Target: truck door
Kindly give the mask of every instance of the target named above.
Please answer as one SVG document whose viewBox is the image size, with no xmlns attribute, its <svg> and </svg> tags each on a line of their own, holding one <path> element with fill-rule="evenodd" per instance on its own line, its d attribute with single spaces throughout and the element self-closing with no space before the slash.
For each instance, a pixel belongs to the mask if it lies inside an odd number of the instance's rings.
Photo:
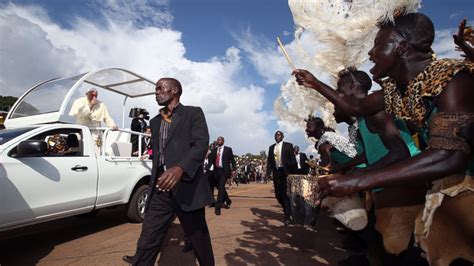
<svg viewBox="0 0 474 266">
<path fill-rule="evenodd" d="M 19 224 L 67 216 L 77 213 L 85 212 L 93 209 L 96 195 L 97 175 L 97 162 L 94 154 L 84 154 L 84 134 L 90 135 L 89 131 L 85 132 L 80 128 L 61 128 L 43 132 L 29 139 L 44 140 L 48 143 L 48 153 L 40 157 L 29 157 L 15 158 L 16 146 L 3 159 L 3 169 L 6 173 L 5 188 L 3 197 L 4 201 L 1 212 L 0 227 L 8 227 Z M 85 139 L 90 140 L 90 136 Z"/>
</svg>

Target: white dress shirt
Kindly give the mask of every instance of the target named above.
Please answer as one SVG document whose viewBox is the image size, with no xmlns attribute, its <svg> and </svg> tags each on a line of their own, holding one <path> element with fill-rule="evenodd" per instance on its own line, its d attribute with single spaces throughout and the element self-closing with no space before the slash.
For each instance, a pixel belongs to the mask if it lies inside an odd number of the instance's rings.
<svg viewBox="0 0 474 266">
<path fill-rule="evenodd" d="M 281 142 L 275 144 L 274 150 L 275 158 L 275 164 L 277 168 L 284 166 L 282 164 L 281 157 L 282 159 L 282 142 L 283 144 L 282 140 Z M 277 157 L 277 151 L 280 155 L 278 159 Z"/>
<path fill-rule="evenodd" d="M 298 169 L 301 169 L 300 158 L 300 153 L 299 153 L 294 157 L 296 157 L 297 165 Z"/>
<path fill-rule="evenodd" d="M 219 165 L 216 165 L 216 167 L 222 168 L 223 162 L 222 164 L 222 159 L 224 148 L 224 146 L 219 146 L 217 149 L 216 157 L 218 154 L 219 156 Z"/>
</svg>

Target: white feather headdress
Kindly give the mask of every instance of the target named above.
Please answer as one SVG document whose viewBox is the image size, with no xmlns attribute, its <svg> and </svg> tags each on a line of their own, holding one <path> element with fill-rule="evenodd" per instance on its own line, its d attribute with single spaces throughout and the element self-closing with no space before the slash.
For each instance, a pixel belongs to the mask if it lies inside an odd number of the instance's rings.
<svg viewBox="0 0 474 266">
<path fill-rule="evenodd" d="M 334 87 L 338 71 L 350 66 L 358 67 L 368 59 L 368 52 L 371 48 L 378 29 L 377 24 L 384 21 L 394 21 L 394 14 L 415 12 L 420 6 L 422 0 L 289 0 L 289 4 L 296 27 L 295 33 L 296 49 L 297 56 L 305 60 L 300 65 L 304 65 L 319 78 L 318 73 L 323 73 L 327 76 L 328 84 Z M 292 76 L 289 81 L 281 87 L 281 95 L 274 103 L 275 113 L 281 120 L 304 126 L 304 119 L 310 114 L 318 113 L 328 125 L 335 126 L 332 115 L 333 111 L 333 105 L 317 92 L 299 87 Z M 309 35 L 319 49 L 313 54 L 309 54 L 301 43 L 302 35 Z"/>
</svg>

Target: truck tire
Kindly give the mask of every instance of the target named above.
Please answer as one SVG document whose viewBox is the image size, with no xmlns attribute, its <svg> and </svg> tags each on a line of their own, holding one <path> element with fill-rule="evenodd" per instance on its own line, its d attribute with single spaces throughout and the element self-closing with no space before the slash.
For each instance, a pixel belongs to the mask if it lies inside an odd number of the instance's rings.
<svg viewBox="0 0 474 266">
<path fill-rule="evenodd" d="M 144 211 L 146 202 L 148 195 L 147 196 L 148 185 L 140 185 L 135 191 L 128 205 L 127 216 L 131 222 L 139 223 L 143 222 L 144 216 Z"/>
</svg>

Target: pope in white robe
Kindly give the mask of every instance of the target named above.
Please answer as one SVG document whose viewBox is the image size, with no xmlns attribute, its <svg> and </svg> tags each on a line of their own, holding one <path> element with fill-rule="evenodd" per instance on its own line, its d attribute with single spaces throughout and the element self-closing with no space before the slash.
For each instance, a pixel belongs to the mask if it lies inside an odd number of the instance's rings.
<svg viewBox="0 0 474 266">
<path fill-rule="evenodd" d="M 103 122 L 109 127 L 115 130 L 118 128 L 111 117 L 105 104 L 97 99 L 98 94 L 96 89 L 90 88 L 86 93 L 86 97 L 82 97 L 75 100 L 69 113 L 70 116 L 74 116 L 76 119 L 76 123 L 87 126 L 93 129 L 101 126 L 101 122 Z M 91 133 L 93 138 L 96 142 L 97 146 L 100 146 L 101 140 L 100 142 L 101 133 L 93 130 Z"/>
</svg>

